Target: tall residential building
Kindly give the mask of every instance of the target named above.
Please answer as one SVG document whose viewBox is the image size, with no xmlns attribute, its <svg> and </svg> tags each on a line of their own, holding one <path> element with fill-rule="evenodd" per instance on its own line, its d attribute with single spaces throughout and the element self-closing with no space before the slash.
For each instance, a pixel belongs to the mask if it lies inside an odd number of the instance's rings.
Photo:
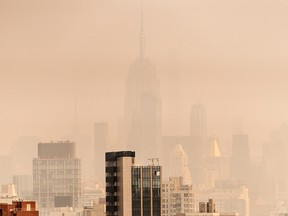
<svg viewBox="0 0 288 216">
<path fill-rule="evenodd" d="M 233 178 L 240 180 L 245 180 L 247 184 L 249 174 L 250 176 L 251 164 L 250 154 L 249 143 L 248 134 L 238 133 L 240 134 L 237 134 L 233 135 L 232 147 L 231 164 L 231 172 L 230 172 Z"/>
<path fill-rule="evenodd" d="M 183 180 L 182 177 L 172 177 L 167 180 L 168 181 L 163 181 L 162 188 L 162 210 L 163 216 L 175 216 L 179 214 L 180 213 L 184 213 L 187 215 L 185 216 L 190 216 L 196 211 L 195 204 L 194 194 L 193 190 L 192 185 L 187 185 L 183 184 Z"/>
<path fill-rule="evenodd" d="M 105 153 L 107 149 L 108 143 L 108 123 L 104 122 L 96 122 L 94 125 L 94 141 L 95 161 L 95 170 L 96 178 L 100 180 L 100 184 L 102 185 L 105 181 L 104 179 L 105 171 L 104 166 L 105 168 Z"/>
<path fill-rule="evenodd" d="M 79 207 L 81 202 L 81 160 L 75 156 L 75 143 L 67 141 L 64 142 L 38 143 L 38 158 L 33 159 L 33 196 L 37 201 L 41 215 L 48 215 L 51 210 L 56 207 Z"/>
<path fill-rule="evenodd" d="M 159 89 L 159 82 L 156 73 L 155 65 L 145 56 L 144 49 L 144 34 L 142 22 L 141 21 L 140 40 L 140 57 L 134 61 L 130 68 L 128 77 L 126 81 L 126 85 L 124 115 L 124 132 L 123 130 L 124 138 L 124 144 L 130 149 L 137 152 L 141 152 L 141 156 L 137 159 L 140 161 L 152 157 L 159 157 L 162 150 L 161 145 L 161 101 Z M 150 149 L 155 149 L 151 153 Z"/>
<path fill-rule="evenodd" d="M 161 166 L 152 164 L 148 166 L 135 166 L 135 152 L 131 151 L 122 151 L 120 152 L 110 152 L 106 153 L 106 215 L 133 216 L 149 215 L 150 216 L 161 216 Z"/>
<path fill-rule="evenodd" d="M 190 171 L 188 165 L 188 158 L 186 153 L 183 149 L 181 144 L 179 144 L 175 146 L 175 147 L 171 152 L 169 156 L 169 169 L 168 167 L 166 168 L 169 173 L 169 176 L 172 177 L 183 177 L 183 184 L 188 185 L 192 184 Z"/>
<path fill-rule="evenodd" d="M 199 103 L 198 104 L 194 104 L 191 109 L 190 118 L 190 135 L 198 140 L 199 150 L 200 148 L 200 154 L 202 157 L 206 156 L 206 145 L 207 133 L 206 110 L 205 106 Z"/>
</svg>

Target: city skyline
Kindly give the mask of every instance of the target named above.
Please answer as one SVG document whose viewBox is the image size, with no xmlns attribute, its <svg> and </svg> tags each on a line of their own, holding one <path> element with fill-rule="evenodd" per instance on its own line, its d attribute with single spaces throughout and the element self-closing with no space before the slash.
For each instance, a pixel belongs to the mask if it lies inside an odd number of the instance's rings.
<svg viewBox="0 0 288 216">
<path fill-rule="evenodd" d="M 102 0 L 29 1 L 0 1 L 0 27 L 3 32 L 0 36 L 0 120 L 0 143 L 1 199 L 5 201 L 19 198 L 36 200 L 40 214 L 50 216 L 63 215 L 70 211 L 79 216 L 87 216 L 98 211 L 103 216 L 105 207 L 109 215 L 179 215 L 194 216 L 202 207 L 215 206 L 220 214 L 227 212 L 240 216 L 277 216 L 288 213 L 288 173 L 283 167 L 288 161 L 288 109 L 287 94 L 288 62 L 287 58 L 288 42 L 288 32 L 286 28 L 288 2 L 267 0 L 238 1 L 220 0 L 196 0 L 179 2 L 175 0 L 129 0 L 122 2 Z"/>
</svg>

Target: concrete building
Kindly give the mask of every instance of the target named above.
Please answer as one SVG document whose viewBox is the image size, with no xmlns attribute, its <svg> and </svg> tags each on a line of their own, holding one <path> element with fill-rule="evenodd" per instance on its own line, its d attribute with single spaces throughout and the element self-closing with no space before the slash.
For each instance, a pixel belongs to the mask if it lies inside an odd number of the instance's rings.
<svg viewBox="0 0 288 216">
<path fill-rule="evenodd" d="M 167 180 L 168 181 L 163 181 L 162 188 L 162 215 L 165 216 L 175 216 L 181 213 L 185 213 L 187 216 L 191 216 L 196 211 L 195 206 L 194 194 L 193 190 L 192 185 L 187 185 L 183 184 L 183 178 L 181 177 L 172 177 Z"/>
<path fill-rule="evenodd" d="M 38 210 L 36 210 L 36 205 L 35 201 L 13 201 L 12 204 L 4 203 L 0 203 L 0 215 L 3 216 L 38 216 L 39 214 Z"/>
<path fill-rule="evenodd" d="M 135 152 L 129 151 L 122 151 L 120 152 L 110 152 L 106 153 L 106 215 L 133 216 L 149 215 L 154 216 L 161 216 L 161 167 L 158 165 L 154 165 L 154 160 L 152 165 L 146 166 L 135 166 Z"/>
<path fill-rule="evenodd" d="M 83 215 L 84 216 L 105 216 L 106 214 L 106 199 L 104 198 L 100 198 L 102 199 L 98 199 L 98 200 L 93 202 L 93 206 L 84 206 Z"/>
<path fill-rule="evenodd" d="M 38 158 L 33 160 L 33 195 L 38 204 L 41 216 L 49 214 L 54 207 L 72 207 L 76 208 L 81 206 L 81 161 L 75 156 L 75 143 L 67 141 L 64 142 L 38 143 Z"/>
</svg>

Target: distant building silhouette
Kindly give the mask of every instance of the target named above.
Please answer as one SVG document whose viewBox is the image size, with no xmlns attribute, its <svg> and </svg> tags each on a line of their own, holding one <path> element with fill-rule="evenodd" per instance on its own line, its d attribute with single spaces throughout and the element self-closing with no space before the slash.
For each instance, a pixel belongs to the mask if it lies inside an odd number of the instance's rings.
<svg viewBox="0 0 288 216">
<path fill-rule="evenodd" d="M 0 184 L 7 184 L 12 182 L 12 172 L 13 168 L 12 157 L 11 155 L 0 155 L 0 174 L 1 172 Z"/>
<path fill-rule="evenodd" d="M 161 182 L 161 168 L 159 165 L 139 166 L 135 166 L 135 152 L 129 151 L 122 151 L 120 152 L 110 152 L 106 153 L 106 215 L 132 216 L 137 215 L 146 215 L 161 216 Z"/>
<path fill-rule="evenodd" d="M 191 177 L 193 181 L 193 184 L 197 184 L 202 183 L 203 169 L 203 162 L 201 156 L 200 158 L 199 139 L 189 136 L 164 136 L 163 139 L 163 167 L 165 168 L 164 177 L 168 179 L 170 171 L 171 170 L 169 158 L 170 158 L 171 151 L 176 148 L 176 146 L 180 144 L 187 155 L 187 157 L 189 160 L 188 166 L 191 173 Z"/>
<path fill-rule="evenodd" d="M 65 142 L 38 143 L 38 158 L 33 159 L 33 194 L 38 204 L 41 215 L 48 215 L 54 207 L 79 207 L 81 203 L 81 163 L 80 159 L 76 158 L 75 151 L 75 143 L 69 141 Z"/>
<path fill-rule="evenodd" d="M 205 106 L 199 103 L 198 104 L 194 104 L 191 109 L 190 118 L 190 136 L 193 137 L 198 140 L 199 150 L 200 148 L 200 154 L 202 157 L 206 156 L 207 151 L 206 147 L 207 137 L 207 128 L 206 123 L 207 125 L 206 118 L 206 110 Z"/>
<path fill-rule="evenodd" d="M 31 161 L 32 159 L 37 157 L 37 145 L 40 141 L 38 137 L 34 136 L 22 136 L 18 138 L 17 142 L 14 146 L 13 144 L 12 150 L 13 154 L 12 155 L 13 171 L 13 175 L 32 175 L 32 165 Z"/>
<path fill-rule="evenodd" d="M 33 176 L 31 175 L 14 175 L 13 178 L 13 183 L 16 187 L 16 192 L 20 198 L 27 199 L 31 199 L 33 195 Z"/>
<path fill-rule="evenodd" d="M 140 46 L 140 57 L 134 61 L 130 68 L 128 77 L 126 81 L 124 124 L 124 142 L 128 149 L 138 152 L 139 156 L 138 157 L 139 160 L 145 160 L 150 157 L 159 157 L 161 149 L 161 102 L 159 90 L 159 82 L 157 78 L 155 66 L 153 64 L 145 55 L 143 23 L 142 14 L 141 15 Z"/>
<path fill-rule="evenodd" d="M 99 183 L 103 184 L 105 180 L 104 181 L 105 171 L 105 153 L 107 149 L 108 143 L 108 123 L 104 122 L 96 122 L 94 125 L 94 141 L 95 161 L 95 171 L 96 177 L 100 179 L 101 182 Z"/>
<path fill-rule="evenodd" d="M 248 134 L 238 133 L 240 134 L 237 134 L 233 135 L 232 147 L 231 164 L 231 174 L 233 178 L 240 180 L 245 180 L 246 183 L 248 183 L 250 173 L 251 169 L 251 161 L 250 154 L 249 141 Z"/>
<path fill-rule="evenodd" d="M 188 185 L 192 184 L 190 171 L 189 169 L 188 162 L 188 158 L 186 153 L 182 147 L 183 146 L 179 144 L 175 146 L 175 148 L 170 152 L 169 159 L 170 163 L 169 164 L 169 169 L 167 166 L 167 170 L 169 170 L 169 174 L 170 177 L 182 177 L 183 179 L 183 183 L 184 185 Z"/>
<path fill-rule="evenodd" d="M 205 185 L 210 187 L 214 187 L 215 181 L 221 179 L 225 179 L 229 178 L 229 158 L 223 156 L 222 151 L 218 138 L 216 136 L 212 136 L 207 139 L 207 146 L 206 150 L 207 153 L 204 161 L 205 165 L 205 170 L 204 168 L 205 176 L 205 182 L 204 180 Z"/>
<path fill-rule="evenodd" d="M 215 183 L 215 188 L 196 188 L 195 193 L 195 198 L 196 202 L 203 202 L 212 197 L 215 202 L 215 208 L 217 212 L 220 212 L 220 216 L 223 213 L 238 213 L 239 216 L 250 216 L 250 201 L 249 197 L 248 188 L 241 183 L 233 180 L 220 180 Z"/>
</svg>

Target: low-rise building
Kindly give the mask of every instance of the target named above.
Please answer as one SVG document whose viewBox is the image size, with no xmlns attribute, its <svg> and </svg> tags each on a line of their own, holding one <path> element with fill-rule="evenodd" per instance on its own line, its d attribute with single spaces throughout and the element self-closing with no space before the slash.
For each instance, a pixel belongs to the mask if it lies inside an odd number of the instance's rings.
<svg viewBox="0 0 288 216">
<path fill-rule="evenodd" d="M 13 201 L 12 204 L 6 203 L 0 203 L 0 215 L 3 216 L 39 216 L 39 212 L 40 211 L 36 210 L 36 205 L 35 201 Z"/>
</svg>

